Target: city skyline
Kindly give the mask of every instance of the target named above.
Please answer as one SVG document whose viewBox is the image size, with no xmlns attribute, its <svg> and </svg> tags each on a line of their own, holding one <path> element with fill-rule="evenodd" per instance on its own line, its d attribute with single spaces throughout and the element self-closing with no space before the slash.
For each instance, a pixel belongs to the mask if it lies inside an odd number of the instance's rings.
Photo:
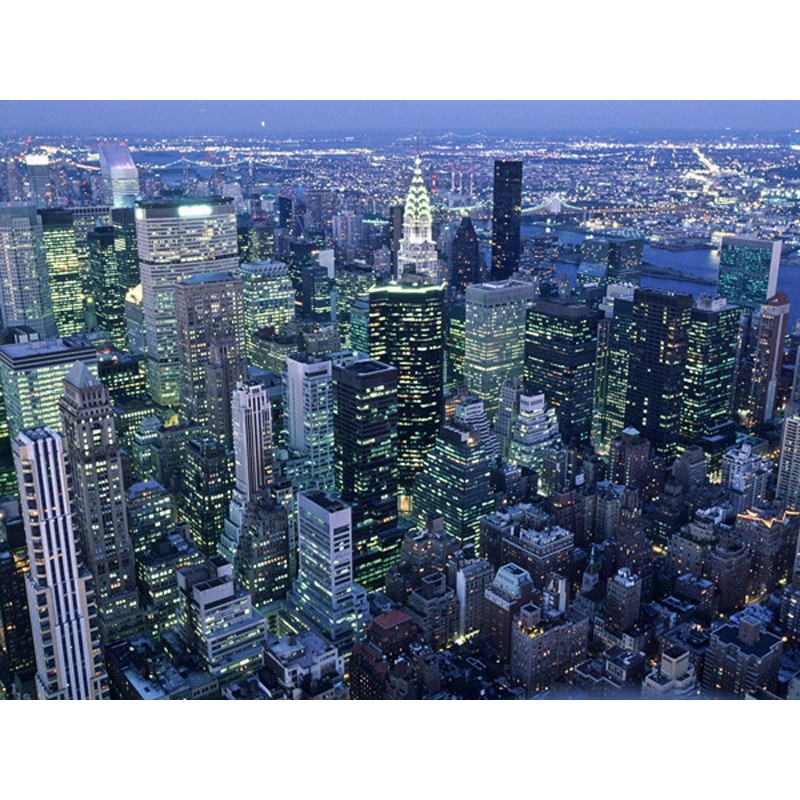
<svg viewBox="0 0 800 800">
<path fill-rule="evenodd" d="M 0 696 L 10 699 L 91 696 L 113 699 L 794 699 L 800 696 L 800 488 L 797 484 L 797 404 L 800 397 L 800 149 L 790 134 L 687 133 L 543 135 L 518 133 L 261 136 L 0 136 L 0 626 Z M 76 591 L 45 571 L 38 525 L 54 491 L 70 530 L 74 575 L 87 575 L 81 628 L 62 606 Z M 53 625 L 98 639 L 91 651 L 99 688 L 52 667 Z M 53 594 L 53 623 L 42 621 L 40 594 L 22 590 L 35 578 Z M 30 466 L 20 454 L 46 438 L 59 452 Z M 37 472 L 41 510 L 35 506 L 30 471 Z"/>
</svg>

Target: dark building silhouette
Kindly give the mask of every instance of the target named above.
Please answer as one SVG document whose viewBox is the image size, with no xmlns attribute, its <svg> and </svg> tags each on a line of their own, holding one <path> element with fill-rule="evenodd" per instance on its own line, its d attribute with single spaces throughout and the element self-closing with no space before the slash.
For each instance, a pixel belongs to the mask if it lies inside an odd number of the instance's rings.
<svg viewBox="0 0 800 800">
<path fill-rule="evenodd" d="M 479 241 L 470 217 L 464 217 L 461 222 L 453 240 L 451 258 L 451 285 L 458 293 L 463 294 L 468 284 L 480 282 L 480 264 Z"/>
<path fill-rule="evenodd" d="M 625 424 L 635 428 L 652 443 L 658 453 L 668 459 L 677 456 L 684 391 L 684 383 L 689 341 L 689 328 L 693 303 L 692 295 L 653 289 L 637 289 L 634 294 L 632 345 L 630 363 L 630 375 L 636 378 L 629 381 Z"/>
<path fill-rule="evenodd" d="M 522 182 L 522 161 L 495 161 L 494 172 L 492 231 L 492 260 L 490 280 L 500 280 L 509 278 L 519 267 L 520 249 L 521 198 Z"/>
</svg>

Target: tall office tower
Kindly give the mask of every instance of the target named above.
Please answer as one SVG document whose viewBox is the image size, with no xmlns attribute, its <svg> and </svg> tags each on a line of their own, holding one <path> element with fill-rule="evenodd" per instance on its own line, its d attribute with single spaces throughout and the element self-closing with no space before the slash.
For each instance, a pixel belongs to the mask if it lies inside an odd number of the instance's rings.
<svg viewBox="0 0 800 800">
<path fill-rule="evenodd" d="M 17 470 L 27 545 L 31 568 L 27 577 L 27 592 L 36 658 L 36 687 L 38 699 L 108 699 L 108 678 L 104 668 L 91 575 L 84 565 L 77 533 L 71 472 L 66 443 L 62 434 L 46 427 L 37 427 L 21 433 L 14 439 L 14 456 Z"/>
<path fill-rule="evenodd" d="M 334 431 L 334 411 L 332 365 L 330 360 L 300 353 L 286 358 L 284 376 L 285 415 L 288 447 L 302 454 L 304 458 L 304 469 L 303 486 L 332 490 L 335 484 Z"/>
<path fill-rule="evenodd" d="M 291 234 L 294 226 L 293 197 L 281 195 L 277 197 L 277 207 L 278 217 L 277 222 L 279 228 L 288 230 Z"/>
<path fill-rule="evenodd" d="M 752 314 L 745 318 L 737 372 L 734 405 L 740 421 L 746 429 L 751 430 L 773 418 L 776 410 L 777 392 L 783 363 L 784 345 L 788 322 L 790 305 L 787 294 L 779 292 L 760 305 Z"/>
<path fill-rule="evenodd" d="M 125 314 L 128 333 L 128 351 L 137 355 L 145 353 L 144 319 L 143 308 L 142 286 L 141 283 L 125 292 Z"/>
<path fill-rule="evenodd" d="M 480 519 L 492 511 L 494 506 L 493 491 L 491 483 L 491 463 L 482 445 L 479 431 L 467 425 L 453 421 L 442 426 L 434 447 L 428 457 L 425 468 L 417 475 L 414 487 L 413 498 L 414 515 L 419 525 L 423 525 L 430 515 L 442 515 L 445 531 L 463 544 L 478 544 L 480 535 Z"/>
<path fill-rule="evenodd" d="M 346 649 L 350 647 L 357 631 L 369 622 L 369 609 L 365 590 L 353 581 L 352 522 L 350 506 L 333 496 L 317 490 L 305 490 L 298 493 L 298 530 L 299 570 L 290 597 L 296 613 L 317 633 L 336 646 Z"/>
<path fill-rule="evenodd" d="M 415 476 L 423 466 L 436 438 L 443 414 L 443 308 L 444 286 L 404 286 L 392 284 L 371 289 L 369 293 L 370 307 L 369 356 L 377 361 L 394 366 L 398 371 L 398 484 L 402 492 L 409 494 Z"/>
<path fill-rule="evenodd" d="M 483 401 L 474 395 L 468 394 L 462 394 L 455 399 L 453 419 L 457 422 L 473 427 L 480 433 L 481 441 L 488 459 L 494 464 L 500 452 L 500 446 L 485 410 Z"/>
<path fill-rule="evenodd" d="M 231 397 L 237 381 L 244 379 L 246 371 L 244 332 L 244 313 L 241 278 L 229 272 L 196 274 L 177 283 L 175 290 L 181 409 L 186 416 L 200 424 L 205 425 L 229 447 L 231 444 Z"/>
<path fill-rule="evenodd" d="M 128 527 L 134 552 L 137 557 L 149 551 L 157 541 L 166 536 L 173 523 L 173 506 L 172 497 L 165 487 L 154 480 L 146 480 L 132 484 L 128 490 L 126 504 L 128 520 Z"/>
<path fill-rule="evenodd" d="M 113 346 L 123 350 L 127 350 L 127 324 L 125 316 L 125 295 L 127 290 L 120 272 L 115 247 L 115 232 L 113 227 L 106 226 L 97 228 L 88 234 L 89 252 L 90 292 L 96 326 L 105 332 Z"/>
<path fill-rule="evenodd" d="M 229 456 L 225 449 L 216 439 L 205 437 L 193 437 L 186 444 L 183 468 L 183 482 L 179 504 L 183 518 L 188 522 L 190 535 L 195 545 L 208 556 L 216 556 L 232 491 Z"/>
<path fill-rule="evenodd" d="M 525 339 L 526 311 L 535 299 L 535 284 L 519 281 L 507 280 L 495 282 L 471 285 L 466 290 L 464 380 L 470 391 L 483 400 L 488 416 L 493 420 L 497 411 L 501 389 L 504 383 L 513 378 L 522 376 L 525 356 Z"/>
<path fill-rule="evenodd" d="M 562 300 L 539 299 L 527 313 L 524 378 L 526 395 L 544 394 L 548 403 L 556 407 L 560 430 L 565 442 L 588 442 L 591 436 L 595 370 L 599 313 L 580 303 Z"/>
<path fill-rule="evenodd" d="M 514 422 L 508 450 L 508 462 L 536 473 L 541 473 L 544 450 L 557 446 L 561 440 L 557 418 L 555 409 L 546 404 L 544 394 L 531 396 L 521 395 L 519 399 L 518 413 Z"/>
<path fill-rule="evenodd" d="M 306 231 L 310 234 L 315 233 L 324 234 L 331 229 L 334 214 L 336 199 L 336 190 L 324 189 L 315 189 L 305 191 L 304 199 L 306 206 Z"/>
<path fill-rule="evenodd" d="M 128 528 L 122 472 L 122 466 L 108 390 L 81 362 L 76 362 L 64 380 L 64 393 L 59 403 L 66 445 L 71 463 L 75 514 L 85 563 L 93 577 L 101 639 L 105 645 L 133 634 L 140 623 L 133 548 Z"/>
<path fill-rule="evenodd" d="M 73 213 L 68 209 L 41 209 L 38 213 L 42 222 L 42 232 L 55 325 L 59 335 L 68 336 L 81 332 L 85 328 L 84 311 L 84 301 L 81 270 L 73 222 Z"/>
<path fill-rule="evenodd" d="M 360 261 L 356 261 L 347 265 L 336 273 L 335 286 L 336 325 L 341 337 L 342 347 L 356 349 L 352 344 L 352 339 L 350 333 L 353 303 L 359 298 L 363 298 L 364 294 L 375 284 L 375 270 L 373 266 Z"/>
<path fill-rule="evenodd" d="M 139 174 L 126 144 L 119 142 L 104 142 L 99 145 L 99 153 L 104 195 L 104 202 L 116 208 L 121 207 L 133 207 L 136 199 L 139 194 Z"/>
<path fill-rule="evenodd" d="M 726 490 L 728 499 L 737 514 L 748 510 L 765 501 L 767 486 L 772 469 L 772 462 L 753 452 L 751 444 L 744 443 L 728 449 L 722 459 L 722 487 Z"/>
<path fill-rule="evenodd" d="M 390 249 L 391 269 L 391 274 L 394 278 L 398 278 L 398 256 L 403 233 L 404 207 L 402 203 L 389 206 Z"/>
<path fill-rule="evenodd" d="M 252 596 L 253 604 L 259 608 L 284 599 L 291 587 L 294 537 L 290 535 L 290 517 L 287 510 L 271 492 L 264 491 L 248 505 L 242 519 L 234 562 L 234 576 L 237 583 Z"/>
<path fill-rule="evenodd" d="M 115 242 L 115 250 L 120 278 L 126 290 L 140 284 L 140 273 L 136 233 L 136 227 L 135 208 L 125 208 L 112 208 L 111 213 L 111 223 L 114 230 Z"/>
<path fill-rule="evenodd" d="M 332 224 L 333 239 L 338 254 L 346 260 L 354 258 L 358 251 L 362 249 L 364 226 L 362 216 L 351 210 L 347 209 L 333 217 Z"/>
<path fill-rule="evenodd" d="M 266 631 L 265 620 L 253 607 L 250 595 L 237 586 L 233 578 L 233 566 L 220 557 L 212 557 L 202 564 L 181 568 L 177 574 L 179 597 L 177 617 L 180 636 L 192 654 L 200 660 L 206 670 L 226 683 L 254 672 L 263 665 L 263 644 Z"/>
<path fill-rule="evenodd" d="M 84 297 L 89 296 L 89 259 L 88 234 L 97 227 L 112 225 L 111 206 L 86 206 L 84 207 L 71 207 L 72 219 Z"/>
<path fill-rule="evenodd" d="M 723 237 L 720 251 L 717 293 L 727 298 L 729 302 L 745 310 L 755 310 L 776 292 L 782 245 L 782 241 L 768 241 L 744 237 Z"/>
<path fill-rule="evenodd" d="M 794 402 L 789 402 L 785 408 L 779 462 L 776 492 L 776 500 L 782 502 L 791 510 L 800 511 L 800 405 Z"/>
<path fill-rule="evenodd" d="M 505 459 L 510 444 L 515 422 L 519 409 L 520 398 L 522 394 L 522 378 L 513 378 L 502 385 L 500 392 L 498 410 L 496 415 L 494 428 L 500 449 L 500 453 Z"/>
<path fill-rule="evenodd" d="M 241 264 L 241 273 L 248 358 L 252 358 L 256 331 L 260 329 L 270 327 L 278 331 L 294 319 L 295 305 L 295 297 L 287 265 L 276 261 L 262 261 Z"/>
<path fill-rule="evenodd" d="M 470 217 L 465 216 L 460 223 L 453 240 L 451 254 L 450 284 L 460 295 L 465 292 L 469 284 L 479 283 L 481 279 L 479 240 Z"/>
<path fill-rule="evenodd" d="M 44 244 L 42 221 L 34 207 L 16 204 L 0 206 L 0 319 L 4 327 L 28 326 L 34 329 L 41 338 L 55 337 L 56 331 Z"/>
<path fill-rule="evenodd" d="M 313 242 L 301 240 L 294 240 L 289 243 L 287 252 L 276 250 L 275 257 L 286 260 L 293 287 L 295 291 L 295 299 L 297 312 L 301 311 L 302 301 L 302 271 L 304 267 L 320 267 L 318 248 Z"/>
<path fill-rule="evenodd" d="M 176 335 L 175 286 L 178 281 L 195 274 L 229 272 L 238 275 L 239 270 L 235 208 L 230 198 L 183 198 L 174 200 L 143 201 L 136 205 L 136 232 L 142 284 L 145 348 L 148 359 L 148 389 L 155 402 L 167 406 L 176 406 L 179 401 L 179 349 Z"/>
<path fill-rule="evenodd" d="M 630 569 L 622 567 L 615 575 L 608 579 L 605 614 L 605 629 L 609 632 L 618 637 L 627 631 L 637 621 L 640 611 L 642 584 L 640 576 L 633 574 Z"/>
<path fill-rule="evenodd" d="M 329 276 L 326 268 L 317 265 L 303 267 L 301 271 L 301 303 L 300 312 L 303 319 L 318 323 L 330 323 L 332 319 L 332 303 L 333 283 Z"/>
<path fill-rule="evenodd" d="M 444 335 L 446 386 L 451 390 L 463 384 L 464 378 L 466 304 L 464 300 L 460 299 L 455 302 L 447 304 L 444 309 Z"/>
<path fill-rule="evenodd" d="M 349 340 L 342 341 L 343 346 L 349 346 L 353 351 L 369 353 L 369 299 L 367 293 L 357 297 L 351 305 L 350 309 Z"/>
<path fill-rule="evenodd" d="M 76 361 L 81 361 L 93 374 L 97 373 L 96 349 L 85 339 L 77 336 L 61 339 L 35 340 L 0 346 L 0 377 L 11 439 L 21 430 L 42 425 L 60 427 L 58 401 L 63 391 L 63 380 Z"/>
<path fill-rule="evenodd" d="M 234 565 L 243 517 L 249 505 L 256 499 L 261 496 L 271 480 L 273 472 L 273 443 L 271 406 L 267 387 L 259 381 L 239 381 L 233 393 L 232 402 L 232 421 L 234 460 L 234 487 L 220 545 L 220 554 Z"/>
<path fill-rule="evenodd" d="M 365 587 L 381 586 L 390 565 L 385 552 L 389 544 L 385 536 L 397 526 L 397 414 L 397 393 L 398 371 L 393 367 L 375 361 L 362 359 L 333 366 L 335 470 L 337 492 L 352 508 L 354 580 Z"/>
<path fill-rule="evenodd" d="M 521 199 L 523 165 L 521 161 L 509 161 L 495 160 L 494 166 L 493 208 L 492 219 L 492 260 L 490 278 L 494 281 L 507 279 L 519 269 L 520 253 Z"/>
<path fill-rule="evenodd" d="M 46 154 L 30 154 L 25 157 L 25 161 L 28 177 L 30 201 L 41 206 L 49 205 L 53 195 L 53 186 L 49 158 Z"/>
<path fill-rule="evenodd" d="M 437 249 L 432 236 L 432 213 L 429 195 L 423 179 L 420 158 L 416 156 L 413 176 L 404 206 L 403 229 L 403 237 L 400 241 L 397 259 L 397 279 L 408 273 L 417 275 L 420 281 L 433 284 L 439 283 L 442 278 Z"/>
<path fill-rule="evenodd" d="M 592 441 L 596 448 L 605 449 L 611 440 L 618 436 L 625 427 L 630 355 L 633 323 L 633 286 L 626 284 L 611 284 L 606 287 L 606 295 L 599 305 L 604 315 L 598 325 L 598 342 L 594 397 L 594 420 Z"/>
<path fill-rule="evenodd" d="M 629 370 L 632 378 L 629 382 L 625 425 L 634 427 L 653 444 L 658 454 L 670 459 L 677 456 L 684 391 L 684 381 L 689 343 L 689 330 L 693 300 L 692 295 L 675 293 L 657 289 L 637 289 L 634 294 L 632 344 Z"/>
<path fill-rule="evenodd" d="M 681 418 L 681 435 L 685 442 L 704 445 L 704 449 L 710 449 L 712 440 L 726 425 L 730 427 L 733 384 L 739 335 L 739 310 L 727 303 L 724 298 L 712 298 L 707 295 L 700 295 L 691 311 L 688 333 L 688 345 L 683 393 L 683 404 Z"/>
</svg>

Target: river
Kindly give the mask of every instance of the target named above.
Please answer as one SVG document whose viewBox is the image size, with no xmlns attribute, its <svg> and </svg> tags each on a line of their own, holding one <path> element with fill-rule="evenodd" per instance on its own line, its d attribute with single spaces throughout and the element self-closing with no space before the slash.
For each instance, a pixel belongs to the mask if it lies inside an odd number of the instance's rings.
<svg viewBox="0 0 800 800">
<path fill-rule="evenodd" d="M 719 255 L 717 250 L 699 249 L 676 251 L 665 250 L 644 245 L 644 261 L 657 266 L 673 268 L 703 278 L 717 278 L 719 266 Z M 790 330 L 800 314 L 800 267 L 789 267 L 782 264 L 778 278 L 778 290 L 786 293 L 791 304 L 790 317 Z M 696 296 L 702 293 L 712 293 L 715 287 L 681 280 L 643 276 L 640 283 L 644 287 L 660 288 L 678 292 L 686 292 Z M 563 244 L 580 244 L 586 235 L 573 231 L 554 230 Z M 566 274 L 574 284 L 576 265 L 568 262 L 558 262 L 556 266 L 557 275 Z M 522 225 L 522 235 L 527 238 L 545 229 L 540 226 Z"/>
</svg>

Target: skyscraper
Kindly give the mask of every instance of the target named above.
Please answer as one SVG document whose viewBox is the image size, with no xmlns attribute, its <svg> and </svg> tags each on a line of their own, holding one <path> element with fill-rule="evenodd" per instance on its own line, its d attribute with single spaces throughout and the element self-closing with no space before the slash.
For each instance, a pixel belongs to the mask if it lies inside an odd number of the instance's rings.
<svg viewBox="0 0 800 800">
<path fill-rule="evenodd" d="M 84 299 L 80 259 L 79 258 L 72 211 L 65 209 L 42 209 L 38 212 L 42 222 L 43 240 L 56 330 L 60 336 L 69 336 L 80 333 L 85 328 L 84 311 Z"/>
<path fill-rule="evenodd" d="M 252 358 L 256 331 L 262 328 L 272 327 L 279 331 L 294 318 L 295 308 L 295 296 L 287 265 L 276 261 L 261 261 L 241 264 L 241 272 L 244 306 L 245 325 L 248 357 Z"/>
<path fill-rule="evenodd" d="M 178 282 L 175 289 L 175 314 L 177 326 L 179 377 L 181 408 L 188 417 L 202 425 L 206 425 L 230 447 L 231 441 L 231 397 L 237 381 L 245 377 L 244 310 L 242 296 L 242 279 L 230 272 L 196 274 Z"/>
<path fill-rule="evenodd" d="M 440 268 L 437 249 L 432 236 L 432 215 L 429 195 L 424 182 L 419 156 L 416 157 L 413 176 L 404 207 L 403 228 L 403 237 L 400 241 L 397 262 L 397 278 L 409 273 L 419 276 L 419 280 L 435 284 L 441 280 Z"/>
<path fill-rule="evenodd" d="M 776 500 L 783 502 L 790 510 L 800 510 L 800 406 L 795 402 L 789 402 L 786 407 L 784 414 L 776 492 Z"/>
<path fill-rule="evenodd" d="M 426 460 L 426 465 L 416 478 L 413 493 L 414 515 L 419 525 L 423 526 L 430 515 L 442 515 L 445 531 L 463 544 L 477 545 L 480 537 L 480 519 L 493 511 L 493 490 L 491 484 L 491 463 L 482 444 L 479 431 L 465 424 L 454 421 L 442 425 L 433 449 Z"/>
<path fill-rule="evenodd" d="M 0 205 L 0 317 L 3 327 L 28 326 L 34 329 L 41 338 L 54 337 L 56 332 L 44 243 L 42 223 L 35 207 L 16 204 Z"/>
<path fill-rule="evenodd" d="M 114 231 L 117 266 L 125 291 L 141 283 L 136 234 L 136 226 L 135 209 L 131 207 L 124 207 L 111 209 L 111 221 Z"/>
<path fill-rule="evenodd" d="M 49 428 L 39 427 L 20 433 L 14 442 L 14 454 L 18 477 L 27 544 L 31 567 L 27 577 L 27 590 L 36 658 L 36 688 L 39 699 L 108 699 L 108 677 L 104 669 L 91 576 L 84 566 L 77 534 L 69 460 L 63 435 Z"/>
<path fill-rule="evenodd" d="M 338 647 L 350 647 L 357 631 L 369 622 L 368 604 L 365 590 L 354 582 L 352 553 L 352 522 L 350 506 L 333 496 L 317 490 L 305 490 L 298 493 L 298 527 L 299 571 L 291 595 L 295 611 L 313 630 Z"/>
<path fill-rule="evenodd" d="M 444 309 L 444 337 L 446 376 L 446 385 L 451 390 L 463 384 L 464 377 L 466 304 L 463 298 L 446 305 Z"/>
<path fill-rule="evenodd" d="M 389 207 L 390 246 L 391 266 L 391 273 L 394 278 L 398 278 L 398 256 L 403 233 L 404 206 L 401 204 L 394 204 Z"/>
<path fill-rule="evenodd" d="M 739 352 L 734 399 L 735 410 L 742 425 L 750 431 L 772 419 L 776 413 L 777 393 L 783 364 L 784 342 L 787 330 L 790 308 L 790 304 L 786 293 L 780 292 L 770 298 L 749 315 L 743 317 L 742 345 Z"/>
<path fill-rule="evenodd" d="M 525 352 L 526 309 L 534 302 L 535 290 L 534 284 L 521 281 L 508 280 L 490 283 L 474 284 L 466 288 L 465 352 L 464 357 L 464 380 L 470 391 L 483 400 L 488 416 L 493 419 L 498 407 L 501 388 L 506 381 L 522 376 Z"/>
<path fill-rule="evenodd" d="M 415 475 L 424 465 L 426 456 L 433 446 L 443 415 L 443 308 L 444 286 L 392 285 L 371 288 L 369 294 L 370 306 L 369 355 L 375 360 L 395 367 L 398 371 L 398 484 L 405 493 L 409 492 Z"/>
<path fill-rule="evenodd" d="M 548 403 L 556 408 L 560 431 L 565 441 L 589 442 L 591 435 L 599 314 L 583 304 L 571 301 L 540 299 L 527 312 L 524 379 L 527 395 L 544 394 Z"/>
<path fill-rule="evenodd" d="M 304 456 L 305 462 L 301 488 L 315 487 L 331 491 L 335 485 L 334 456 L 334 413 L 332 364 L 330 360 L 300 353 L 287 358 L 284 376 L 285 416 L 288 446 Z"/>
<path fill-rule="evenodd" d="M 381 585 L 388 566 L 383 536 L 397 526 L 397 447 L 397 391 L 398 371 L 394 367 L 371 360 L 361 359 L 333 366 L 335 463 L 336 487 L 342 498 L 352 505 L 353 545 L 353 560 L 355 580 L 363 586 Z"/>
<path fill-rule="evenodd" d="M 267 386 L 257 381 L 239 381 L 233 393 L 232 402 L 232 418 L 234 461 L 234 488 L 227 517 L 225 521 L 223 538 L 220 547 L 220 554 L 234 564 L 244 514 L 251 503 L 262 495 L 272 477 L 273 467 L 273 446 L 271 406 Z"/>
<path fill-rule="evenodd" d="M 130 636 L 140 623 L 133 548 L 128 529 L 121 460 L 108 390 L 81 362 L 76 362 L 64 380 L 64 393 L 59 404 L 67 448 L 72 468 L 75 516 L 85 562 L 93 577 L 101 638 L 104 644 Z"/>
<path fill-rule="evenodd" d="M 776 293 L 782 245 L 781 241 L 768 241 L 744 237 L 723 237 L 720 252 L 720 260 L 717 293 L 744 310 L 754 310 Z"/>
<path fill-rule="evenodd" d="M 127 290 L 117 257 L 116 245 L 117 239 L 114 227 L 104 226 L 97 228 L 88 234 L 89 254 L 90 291 L 96 325 L 106 333 L 113 346 L 126 351 L 128 334 L 125 313 L 125 295 Z"/>
<path fill-rule="evenodd" d="M 636 379 L 629 381 L 626 416 L 626 426 L 632 426 L 651 442 L 658 453 L 668 459 L 677 456 L 684 394 L 684 381 L 689 342 L 689 329 L 693 300 L 691 295 L 675 293 L 657 289 L 637 289 L 634 294 L 632 343 L 629 374 Z"/>
<path fill-rule="evenodd" d="M 547 406 L 544 394 L 531 396 L 520 395 L 518 410 L 512 429 L 508 449 L 508 462 L 536 473 L 541 474 L 544 451 L 557 445 L 561 440 L 556 412 L 553 408 Z"/>
<path fill-rule="evenodd" d="M 188 522 L 192 542 L 207 556 L 216 556 L 232 491 L 229 456 L 225 449 L 216 439 L 199 436 L 190 439 L 186 445 L 183 466 L 183 484 L 180 496 L 180 506 L 183 518 Z"/>
<path fill-rule="evenodd" d="M 97 374 L 97 359 L 96 350 L 86 338 L 76 337 L 26 341 L 0 346 L 0 377 L 11 439 L 21 430 L 42 425 L 56 427 L 60 425 L 58 402 L 63 390 L 63 380 L 76 361 L 82 361 L 92 373 Z"/>
<path fill-rule="evenodd" d="M 176 406 L 179 400 L 179 367 L 174 294 L 176 282 L 195 274 L 229 272 L 237 276 L 239 271 L 235 209 L 232 199 L 216 198 L 140 201 L 136 209 L 136 230 L 142 285 L 145 348 L 148 360 L 148 388 L 153 399 L 161 405 Z"/>
<path fill-rule="evenodd" d="M 605 317 L 600 320 L 598 328 L 598 343 L 595 379 L 593 443 L 596 447 L 605 448 L 609 442 L 620 434 L 625 427 L 626 411 L 633 323 L 633 286 L 612 284 L 607 287 L 606 296 L 599 306 Z"/>
<path fill-rule="evenodd" d="M 106 203 L 116 208 L 121 207 L 132 207 L 139 193 L 139 178 L 137 169 L 126 144 L 121 142 L 104 142 L 99 145 L 100 162 L 104 193 Z"/>
<path fill-rule="evenodd" d="M 495 160 L 494 167 L 493 206 L 492 223 L 492 262 L 490 276 L 491 280 L 507 280 L 519 267 L 520 249 L 521 198 L 523 165 L 521 161 L 509 161 Z"/>
<path fill-rule="evenodd" d="M 237 583 L 252 596 L 253 605 L 261 607 L 284 599 L 291 587 L 291 568 L 294 558 L 293 550 L 295 539 L 290 533 L 290 517 L 288 511 L 271 492 L 265 490 L 253 501 L 249 503 L 242 519 L 234 562 L 234 576 Z"/>
<path fill-rule="evenodd" d="M 27 170 L 29 187 L 29 195 L 32 202 L 41 206 L 49 205 L 53 198 L 53 188 L 49 157 L 45 154 L 30 154 L 25 157 L 25 162 Z"/>
<path fill-rule="evenodd" d="M 465 292 L 469 284 L 479 283 L 481 278 L 479 240 L 470 217 L 464 216 L 461 221 L 454 237 L 452 245 L 451 256 L 450 284 L 460 295 Z"/>
<path fill-rule="evenodd" d="M 701 295 L 692 309 L 688 331 L 688 343 L 686 367 L 684 381 L 681 426 L 681 435 L 686 443 L 701 444 L 703 437 L 710 437 L 731 419 L 732 393 L 739 333 L 739 309 L 727 303 L 724 298 L 712 298 L 706 295 Z"/>
</svg>

